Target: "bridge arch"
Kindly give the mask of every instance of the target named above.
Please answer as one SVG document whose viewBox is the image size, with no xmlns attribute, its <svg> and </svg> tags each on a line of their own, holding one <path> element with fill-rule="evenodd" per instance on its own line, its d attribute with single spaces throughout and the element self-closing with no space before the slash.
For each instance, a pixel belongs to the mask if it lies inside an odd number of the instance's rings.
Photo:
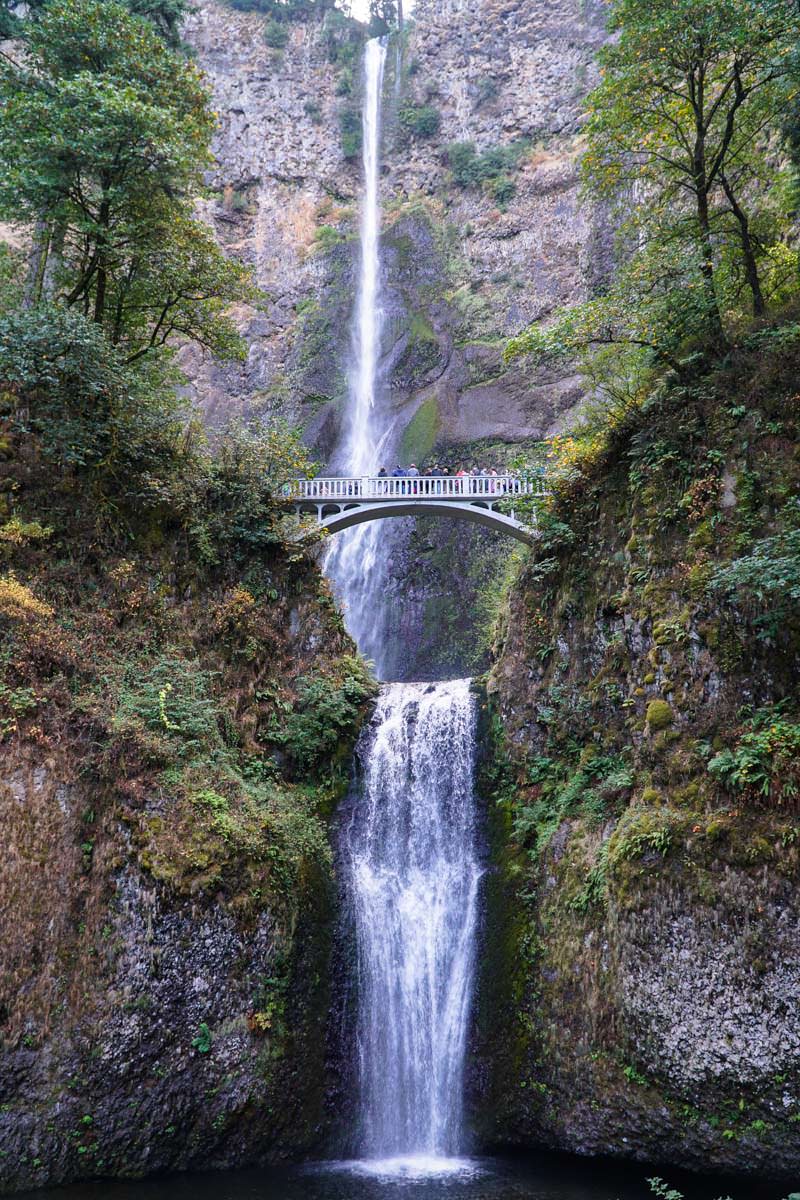
<svg viewBox="0 0 800 1200">
<path fill-rule="evenodd" d="M 366 522 L 401 517 L 430 515 L 472 522 L 504 533 L 526 544 L 533 544 L 537 532 L 510 516 L 477 502 L 457 504 L 426 499 L 413 499 L 404 503 L 400 501 L 355 503 L 342 506 L 338 511 L 324 512 L 330 505 L 323 506 L 320 522 L 321 527 L 333 534 Z"/>
</svg>

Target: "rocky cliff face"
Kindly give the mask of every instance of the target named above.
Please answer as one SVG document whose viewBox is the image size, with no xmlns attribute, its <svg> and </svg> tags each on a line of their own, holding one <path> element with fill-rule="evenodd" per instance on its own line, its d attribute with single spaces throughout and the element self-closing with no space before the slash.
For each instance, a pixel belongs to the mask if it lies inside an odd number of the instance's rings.
<svg viewBox="0 0 800 1200">
<path fill-rule="evenodd" d="M 167 504 L 154 512 L 125 493 L 113 495 L 126 532 L 103 522 L 93 489 L 75 472 L 67 483 L 26 434 L 13 431 L 0 470 L 0 520 L 6 533 L 0 557 L 0 815 L 4 847 L 0 886 L 0 1192 L 99 1176 L 136 1176 L 163 1169 L 231 1165 L 321 1151 L 332 1123 L 324 1100 L 338 1085 L 337 1055 L 326 1055 L 336 903 L 330 823 L 348 783 L 352 748 L 373 690 L 315 564 L 270 502 L 230 516 L 231 497 L 255 496 L 233 469 L 226 477 L 224 518 L 209 517 L 208 497 L 193 504 L 189 528 Z M 8 520 L 8 496 L 15 495 L 42 521 Z M 175 488 L 196 486 L 198 461 L 189 457 Z"/>
<path fill-rule="evenodd" d="M 722 369 L 691 374 L 663 389 L 575 460 L 543 522 L 543 543 L 520 575 L 490 682 L 496 751 L 485 784 L 500 806 L 491 808 L 496 872 L 490 881 L 479 1021 L 484 1070 L 475 1077 L 482 1136 L 510 1144 L 542 1142 L 565 1149 L 793 1177 L 800 1167 L 800 1042 L 797 1035 L 799 872 L 796 819 L 800 626 L 796 602 L 727 593 L 713 582 L 731 559 L 793 518 L 790 497 L 797 485 L 796 352 L 736 354 Z M 776 622 L 764 617 L 771 603 L 782 614 Z"/>
<path fill-rule="evenodd" d="M 5 727 L 0 803 L 5 849 L 0 895 L 5 927 L 0 957 L 0 1191 L 12 1191 L 93 1176 L 136 1176 L 161 1170 L 232 1166 L 320 1153 L 336 1119 L 324 1106 L 338 1086 L 338 1048 L 327 1044 L 337 906 L 327 822 L 341 785 L 328 782 L 284 789 L 269 769 L 247 799 L 233 776 L 221 783 L 219 750 L 182 768 L 151 737 L 159 718 L 150 724 L 149 749 L 113 722 L 89 730 L 77 717 L 55 737 L 57 718 L 39 691 L 40 725 L 21 721 L 16 736 Z M 293 605 L 289 655 L 308 672 L 324 671 L 347 642 L 326 613 L 302 598 Z M 324 771 L 341 755 L 343 789 L 354 734 L 341 727 Z M 97 754 L 114 759 L 108 776 L 98 770 Z M 171 705 L 179 693 L 170 685 L 158 705 Z"/>
<path fill-rule="evenodd" d="M 548 0 L 530 5 L 483 0 L 479 3 L 420 3 L 409 34 L 390 49 L 385 95 L 384 264 L 387 305 L 383 365 L 387 402 L 401 413 L 397 436 L 422 404 L 427 404 L 425 435 L 412 449 L 427 452 L 436 443 L 538 437 L 553 430 L 580 395 L 575 378 L 532 376 L 523 366 L 506 369 L 500 361 L 504 337 L 589 289 L 607 261 L 603 223 L 589 206 L 578 206 L 576 166 L 583 98 L 593 78 L 592 56 L 602 37 L 600 5 Z M 241 314 L 251 347 L 246 367 L 220 370 L 198 360 L 185 360 L 194 392 L 214 421 L 232 412 L 268 406 L 299 418 L 326 458 L 335 442 L 338 412 L 344 395 L 360 170 L 357 158 L 344 158 L 339 120 L 358 111 L 359 66 L 358 35 L 339 24 L 291 25 L 288 44 L 278 51 L 265 45 L 263 18 L 203 2 L 185 30 L 212 85 L 220 120 L 207 214 L 225 245 L 251 263 L 268 297 L 263 313 Z M 452 182 L 446 146 L 472 140 L 479 152 L 514 149 L 513 195 L 498 197 L 478 181 L 463 187 Z M 426 106 L 435 112 L 439 127 L 425 136 L 413 123 L 414 111 Z"/>
</svg>

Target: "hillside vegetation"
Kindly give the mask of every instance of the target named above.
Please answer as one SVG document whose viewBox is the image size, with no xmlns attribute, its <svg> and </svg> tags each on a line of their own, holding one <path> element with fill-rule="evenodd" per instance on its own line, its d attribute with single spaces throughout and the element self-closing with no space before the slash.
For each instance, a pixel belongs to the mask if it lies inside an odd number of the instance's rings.
<svg viewBox="0 0 800 1200">
<path fill-rule="evenodd" d="M 579 425 L 551 443 L 553 497 L 537 514 L 542 536 L 511 589 L 489 680 L 491 762 L 485 782 L 497 801 L 493 839 L 502 871 L 491 901 L 498 931 L 484 983 L 486 1012 L 502 1008 L 514 1033 L 505 1035 L 487 1015 L 484 1035 L 497 1068 L 493 1118 L 503 1140 L 542 1139 L 562 1147 L 789 1175 L 796 1169 L 795 1126 L 800 1117 L 800 1048 L 784 1004 L 799 970 L 792 932 L 798 918 L 797 814 L 800 795 L 800 334 L 793 206 L 797 195 L 790 143 L 778 149 L 794 103 L 796 12 L 788 5 L 667 4 L 642 7 L 618 0 L 611 17 L 621 36 L 600 56 L 606 77 L 593 96 L 585 170 L 587 182 L 623 202 L 630 217 L 620 232 L 621 271 L 607 293 L 559 315 L 550 329 L 533 328 L 511 344 L 509 353 L 579 353 L 596 396 Z M 702 126 L 708 158 L 687 154 Z M 725 181 L 729 170 L 742 190 L 735 206 Z M 759 234 L 748 244 L 735 208 Z"/>
</svg>

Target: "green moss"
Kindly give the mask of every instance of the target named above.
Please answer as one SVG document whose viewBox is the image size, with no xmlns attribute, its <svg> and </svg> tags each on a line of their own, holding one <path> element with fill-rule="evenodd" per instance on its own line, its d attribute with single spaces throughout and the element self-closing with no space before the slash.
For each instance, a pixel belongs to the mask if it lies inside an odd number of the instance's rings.
<svg viewBox="0 0 800 1200">
<path fill-rule="evenodd" d="M 673 713 L 670 704 L 663 700 L 653 700 L 647 705 L 646 716 L 646 720 L 649 727 L 652 732 L 659 731 L 667 728 L 673 721 Z"/>
<path fill-rule="evenodd" d="M 401 446 L 402 461 L 421 463 L 433 449 L 440 426 L 440 419 L 437 399 L 433 395 L 422 403 L 404 431 Z"/>
</svg>

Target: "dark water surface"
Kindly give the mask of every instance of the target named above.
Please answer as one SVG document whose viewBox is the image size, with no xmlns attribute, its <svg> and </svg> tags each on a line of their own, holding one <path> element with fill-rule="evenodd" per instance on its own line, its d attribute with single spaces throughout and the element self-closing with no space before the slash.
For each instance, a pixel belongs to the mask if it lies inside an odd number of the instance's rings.
<svg viewBox="0 0 800 1200">
<path fill-rule="evenodd" d="M 270 1168 L 228 1172 L 174 1175 L 143 1181 L 95 1181 L 47 1191 L 26 1192 L 26 1200 L 200 1200 L 654 1200 L 646 1179 L 657 1174 L 683 1193 L 685 1200 L 715 1200 L 724 1196 L 734 1200 L 782 1200 L 792 1189 L 781 1184 L 688 1175 L 671 1169 L 619 1164 L 543 1154 L 511 1159 L 465 1159 L 435 1173 L 418 1174 L 413 1166 L 399 1175 L 382 1173 L 380 1168 L 355 1164 L 324 1164 L 308 1167 L 278 1169 Z"/>
</svg>

